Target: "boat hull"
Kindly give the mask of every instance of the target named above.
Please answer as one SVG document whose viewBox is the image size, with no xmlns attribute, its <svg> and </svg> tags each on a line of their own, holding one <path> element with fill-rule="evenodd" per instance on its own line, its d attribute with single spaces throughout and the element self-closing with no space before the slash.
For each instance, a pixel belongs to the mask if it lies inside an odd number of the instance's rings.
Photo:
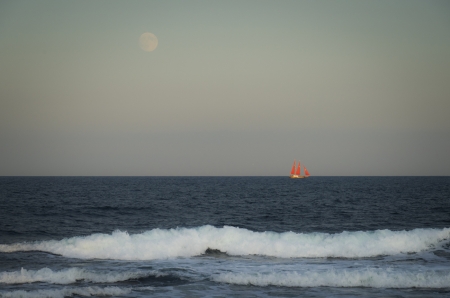
<svg viewBox="0 0 450 298">
<path fill-rule="evenodd" d="M 290 175 L 291 180 L 292 179 L 297 179 L 306 178 L 309 176 L 297 175 Z"/>
</svg>

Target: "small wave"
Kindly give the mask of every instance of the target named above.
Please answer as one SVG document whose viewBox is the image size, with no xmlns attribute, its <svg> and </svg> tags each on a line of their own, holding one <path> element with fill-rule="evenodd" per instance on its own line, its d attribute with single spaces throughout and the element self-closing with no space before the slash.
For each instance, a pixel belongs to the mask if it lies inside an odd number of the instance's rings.
<svg viewBox="0 0 450 298">
<path fill-rule="evenodd" d="M 149 272 L 105 272 L 101 273 L 88 271 L 83 269 L 75 268 L 66 269 L 58 271 L 53 271 L 47 267 L 36 271 L 32 270 L 27 270 L 22 268 L 20 271 L 4 272 L 0 273 L 0 283 L 9 284 L 17 284 L 39 282 L 43 282 L 55 284 L 68 284 L 75 283 L 78 281 L 82 281 L 98 283 L 111 283 L 134 279 L 143 278 L 149 276 Z"/>
<path fill-rule="evenodd" d="M 22 290 L 0 293 L 0 297 L 11 298 L 42 298 L 40 297 L 62 298 L 75 295 L 91 297 L 92 296 L 115 296 L 126 295 L 131 293 L 131 289 L 126 288 L 112 287 L 99 287 L 93 286 L 95 287 L 74 288 L 52 289 L 46 290 L 26 291 Z"/>
<path fill-rule="evenodd" d="M 0 252 L 30 251 L 34 250 L 43 251 L 68 257 L 88 259 L 148 260 L 198 256 L 205 253 L 209 249 L 213 251 L 220 251 L 234 256 L 257 255 L 286 258 L 304 258 L 327 257 L 355 258 L 418 252 L 428 250 L 432 247 L 437 246 L 443 241 L 450 238 L 450 228 L 438 229 L 417 229 L 409 231 L 392 231 L 388 230 L 345 232 L 335 234 L 321 233 L 301 233 L 287 232 L 283 233 L 267 232 L 254 232 L 249 230 L 226 226 L 222 228 L 217 228 L 209 225 L 196 228 L 155 229 L 139 234 L 130 235 L 126 232 L 116 231 L 111 234 L 94 234 L 89 236 L 31 243 L 4 244 L 0 246 Z"/>
<path fill-rule="evenodd" d="M 372 269 L 354 271 L 330 269 L 326 271 L 305 272 L 253 273 L 226 273 L 215 276 L 212 281 L 218 282 L 243 285 L 266 286 L 301 287 L 360 287 L 383 288 L 450 288 L 450 272 L 428 271 L 412 272 L 406 271 L 400 272 L 387 269 Z"/>
</svg>

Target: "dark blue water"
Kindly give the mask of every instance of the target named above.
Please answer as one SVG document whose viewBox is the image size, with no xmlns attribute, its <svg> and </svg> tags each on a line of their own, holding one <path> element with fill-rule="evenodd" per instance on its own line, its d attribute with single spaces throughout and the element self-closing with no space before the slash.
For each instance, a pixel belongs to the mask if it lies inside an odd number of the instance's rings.
<svg viewBox="0 0 450 298">
<path fill-rule="evenodd" d="M 54 297 L 107 296 L 122 297 L 173 296 L 264 297 L 268 296 L 345 297 L 443 297 L 450 294 L 450 177 L 311 177 L 307 179 L 289 179 L 285 177 L 0 177 L 0 297 Z"/>
</svg>

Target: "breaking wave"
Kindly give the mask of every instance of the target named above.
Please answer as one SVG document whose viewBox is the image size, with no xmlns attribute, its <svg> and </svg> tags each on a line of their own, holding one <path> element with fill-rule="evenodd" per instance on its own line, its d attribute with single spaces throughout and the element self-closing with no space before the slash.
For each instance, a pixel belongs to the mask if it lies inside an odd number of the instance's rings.
<svg viewBox="0 0 450 298">
<path fill-rule="evenodd" d="M 414 287 L 423 288 L 450 288 L 450 272 L 446 271 L 442 272 L 438 271 L 398 271 L 387 269 L 380 269 L 370 268 L 372 269 L 348 271 L 350 270 L 338 270 L 330 269 L 326 271 L 285 272 L 257 273 L 226 273 L 215 276 L 213 280 L 218 282 L 243 285 L 266 286 L 301 287 L 319 287 L 323 286 L 330 287 L 361 287 L 384 288 L 410 288 Z"/>
<path fill-rule="evenodd" d="M 250 255 L 258 255 L 285 258 L 301 258 L 330 257 L 355 258 L 420 252 L 439 246 L 442 241 L 450 238 L 450 228 L 438 229 L 416 229 L 408 231 L 393 231 L 387 230 L 344 232 L 335 234 L 321 233 L 301 233 L 287 232 L 283 233 L 267 232 L 255 232 L 245 229 L 227 226 L 219 228 L 208 225 L 196 228 L 155 229 L 139 234 L 130 234 L 120 231 L 116 231 L 111 234 L 95 234 L 88 236 L 30 243 L 4 244 L 0 246 L 0 252 L 33 251 L 43 251 L 68 257 L 86 259 L 149 260 L 197 256 L 205 253 L 208 249 L 221 251 L 231 255 L 241 256 Z"/>
<path fill-rule="evenodd" d="M 47 267 L 36 271 L 34 270 L 27 270 L 22 268 L 20 271 L 6 272 L 0 273 L 0 283 L 9 284 L 17 284 L 39 282 L 43 282 L 55 284 L 69 284 L 81 281 L 99 283 L 111 283 L 123 281 L 131 279 L 137 279 L 149 276 L 150 273 L 136 272 L 107 272 L 103 273 L 87 271 L 83 269 L 75 268 L 66 269 L 58 271 L 53 271 Z"/>
<path fill-rule="evenodd" d="M 102 287 L 92 286 L 94 287 L 74 288 L 52 289 L 30 291 L 26 291 L 22 290 L 0 293 L 1 297 L 10 298 L 38 298 L 43 297 L 62 298 L 75 295 L 91 297 L 92 296 L 115 296 L 126 295 L 131 293 L 131 289 L 115 287 Z"/>
</svg>

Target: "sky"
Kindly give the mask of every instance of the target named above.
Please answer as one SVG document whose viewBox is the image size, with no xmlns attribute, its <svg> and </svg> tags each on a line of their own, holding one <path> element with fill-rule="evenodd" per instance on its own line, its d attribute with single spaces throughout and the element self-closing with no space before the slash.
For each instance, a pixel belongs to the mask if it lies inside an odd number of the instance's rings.
<svg viewBox="0 0 450 298">
<path fill-rule="evenodd" d="M 0 1 L 0 176 L 30 175 L 111 176 L 288 176 L 293 160 L 300 160 L 313 176 L 406 175 L 450 175 L 450 3 L 446 1 L 383 0 L 377 1 L 342 0 L 338 1 L 267 1 L 261 0 L 193 1 L 48 1 Z M 153 51 L 144 51 L 140 45 L 140 36 L 147 31 L 154 34 L 159 42 Z"/>
</svg>

